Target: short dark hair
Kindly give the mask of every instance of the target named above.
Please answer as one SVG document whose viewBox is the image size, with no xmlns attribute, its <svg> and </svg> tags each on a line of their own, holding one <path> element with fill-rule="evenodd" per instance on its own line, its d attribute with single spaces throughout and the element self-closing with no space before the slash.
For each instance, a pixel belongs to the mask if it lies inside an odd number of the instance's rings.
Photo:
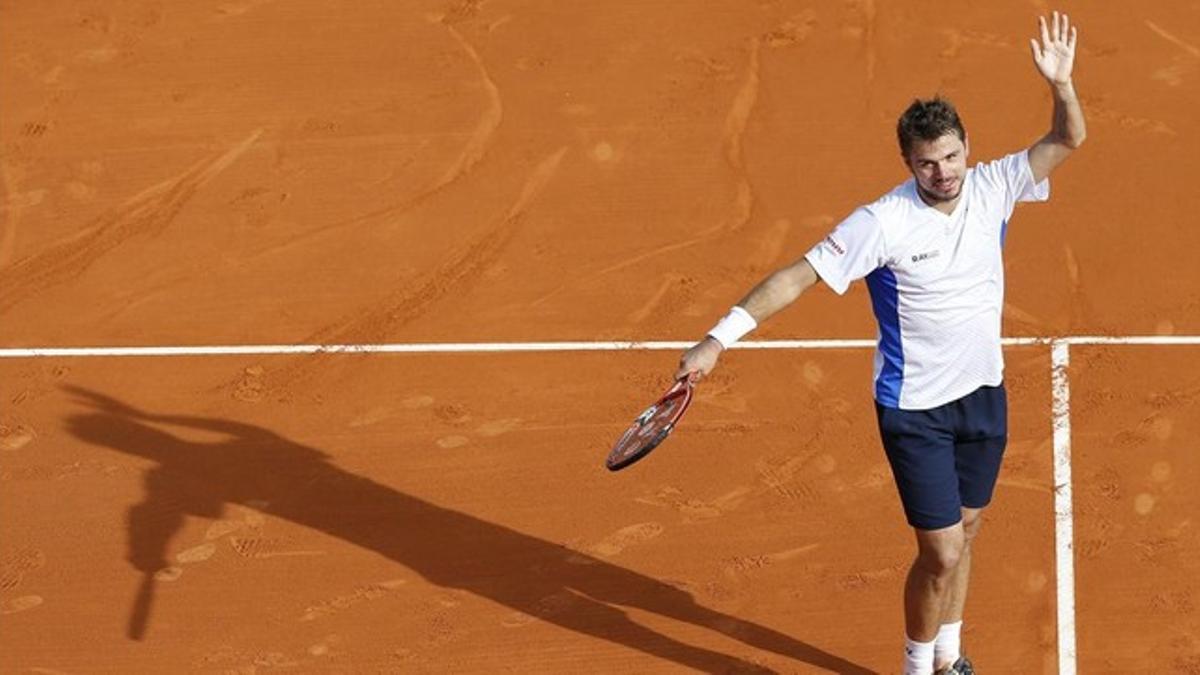
<svg viewBox="0 0 1200 675">
<path fill-rule="evenodd" d="M 903 158 L 908 158 L 916 140 L 933 141 L 950 132 L 956 133 L 961 140 L 966 141 L 966 132 L 959 116 L 953 104 L 939 96 L 926 100 L 916 99 L 900 117 L 897 126 L 897 136 Z"/>
</svg>

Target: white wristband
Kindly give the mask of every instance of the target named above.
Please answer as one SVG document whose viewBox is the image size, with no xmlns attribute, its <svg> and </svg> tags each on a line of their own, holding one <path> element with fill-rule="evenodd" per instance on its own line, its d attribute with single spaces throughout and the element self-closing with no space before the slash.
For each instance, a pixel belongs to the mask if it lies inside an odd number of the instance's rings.
<svg viewBox="0 0 1200 675">
<path fill-rule="evenodd" d="M 720 320 L 709 332 L 708 336 L 713 338 L 719 342 L 723 348 L 727 348 L 757 327 L 757 322 L 749 312 L 740 306 L 734 306 L 727 315 Z"/>
</svg>

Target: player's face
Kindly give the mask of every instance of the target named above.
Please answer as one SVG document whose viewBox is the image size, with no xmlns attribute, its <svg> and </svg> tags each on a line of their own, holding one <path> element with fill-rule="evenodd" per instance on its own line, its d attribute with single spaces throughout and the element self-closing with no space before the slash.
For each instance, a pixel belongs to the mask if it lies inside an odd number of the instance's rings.
<svg viewBox="0 0 1200 675">
<path fill-rule="evenodd" d="M 960 195 L 966 170 L 966 162 L 969 146 L 952 131 L 932 141 L 916 140 L 906 160 L 910 170 L 916 179 L 921 196 L 930 204 L 953 201 Z"/>
</svg>

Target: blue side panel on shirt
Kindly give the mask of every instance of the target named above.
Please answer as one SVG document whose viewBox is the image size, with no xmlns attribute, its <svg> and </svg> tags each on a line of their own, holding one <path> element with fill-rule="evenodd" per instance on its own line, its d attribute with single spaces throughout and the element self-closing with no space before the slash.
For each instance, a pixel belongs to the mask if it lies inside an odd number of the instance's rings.
<svg viewBox="0 0 1200 675">
<path fill-rule="evenodd" d="M 883 360 L 882 367 L 876 382 L 876 401 L 887 407 L 899 407 L 900 394 L 903 382 L 903 367 L 904 361 L 898 310 L 898 294 L 896 277 L 890 269 L 882 266 L 866 276 L 866 281 L 871 298 L 874 312 L 879 326 L 880 338 L 879 350 Z"/>
<path fill-rule="evenodd" d="M 1000 242 L 1002 247 L 1004 247 L 1006 238 L 1007 230 L 1008 223 L 1006 219 L 1002 220 L 1002 224 L 1000 232 Z"/>
</svg>

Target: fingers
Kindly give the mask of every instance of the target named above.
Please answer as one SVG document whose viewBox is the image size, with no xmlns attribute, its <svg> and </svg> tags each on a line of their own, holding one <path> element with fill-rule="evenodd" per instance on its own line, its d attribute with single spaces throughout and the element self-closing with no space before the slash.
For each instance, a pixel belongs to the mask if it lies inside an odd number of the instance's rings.
<svg viewBox="0 0 1200 675">
<path fill-rule="evenodd" d="M 1044 17 L 1039 17 L 1039 28 L 1043 44 L 1048 46 L 1052 43 L 1061 43 L 1069 47 L 1073 47 L 1077 38 L 1077 31 L 1075 27 L 1071 26 L 1068 14 L 1055 11 L 1052 15 L 1049 25 Z"/>
<path fill-rule="evenodd" d="M 674 375 L 675 380 L 687 379 L 694 384 L 699 382 L 705 376 L 705 369 L 701 366 L 682 360 Z"/>
<path fill-rule="evenodd" d="M 677 381 L 686 377 L 690 379 L 699 376 L 698 368 L 691 363 L 686 352 L 681 358 L 678 366 L 673 378 Z"/>
<path fill-rule="evenodd" d="M 693 384 L 699 382 L 716 364 L 716 355 L 712 351 L 712 346 L 707 340 L 699 343 L 687 351 L 681 356 L 680 361 L 674 376 L 676 380 L 687 378 Z"/>
<path fill-rule="evenodd" d="M 1056 43 L 1061 43 L 1073 48 L 1077 35 L 1076 29 L 1070 25 L 1069 15 L 1054 11 L 1048 24 L 1045 17 L 1038 16 L 1039 30 L 1043 46 L 1047 47 Z"/>
<path fill-rule="evenodd" d="M 1074 52 L 1077 40 L 1077 29 L 1074 27 L 1070 27 L 1070 36 L 1067 45 L 1069 50 Z"/>
<path fill-rule="evenodd" d="M 1042 57 L 1042 51 L 1038 43 L 1035 39 L 1030 39 L 1030 44 L 1032 52 L 1033 57 L 1036 62 L 1040 61 Z"/>
</svg>

